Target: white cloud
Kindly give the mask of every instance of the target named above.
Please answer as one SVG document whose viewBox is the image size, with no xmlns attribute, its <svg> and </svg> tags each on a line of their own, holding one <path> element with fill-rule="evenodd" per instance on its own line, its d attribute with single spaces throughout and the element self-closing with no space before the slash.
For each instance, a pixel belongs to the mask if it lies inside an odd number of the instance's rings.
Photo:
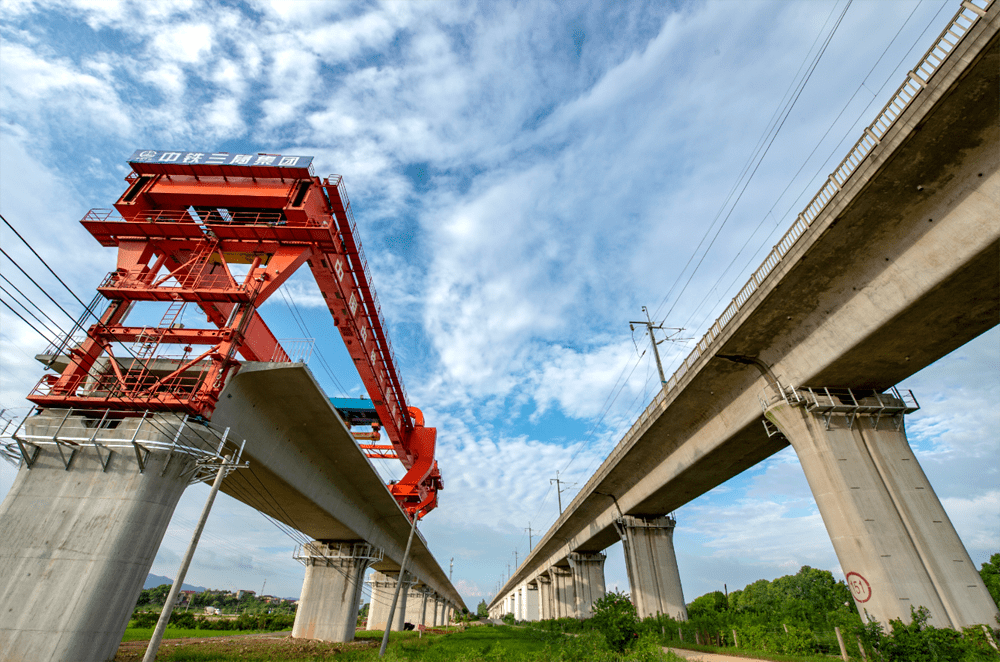
<svg viewBox="0 0 1000 662">
<path fill-rule="evenodd" d="M 410 397 L 439 429 L 439 456 L 446 486 L 441 508 L 425 521 L 431 545 L 442 559 L 457 556 L 456 577 L 471 596 L 491 587 L 513 546 L 526 547 L 525 525 L 546 526 L 558 509 L 548 481 L 580 449 L 565 479 L 582 484 L 652 394 L 656 372 L 645 356 L 604 419 L 597 421 L 623 364 L 638 358 L 625 326 L 645 306 L 671 315 L 666 325 L 693 327 L 683 336 L 696 338 L 756 263 L 755 252 L 769 230 L 783 231 L 793 196 L 813 193 L 811 178 L 843 155 L 830 146 L 861 132 L 843 119 L 798 179 L 793 172 L 855 90 L 914 2 L 887 13 L 879 4 L 856 3 L 764 163 L 700 270 L 673 306 L 689 272 L 682 272 L 835 3 L 722 3 L 676 8 L 667 4 L 478 6 L 443 3 L 354 4 L 254 1 L 249 8 L 206 3 L 4 2 L 2 108 L 4 116 L 0 205 L 88 296 L 115 259 L 111 250 L 98 250 L 76 221 L 89 206 L 106 207 L 122 192 L 123 156 L 139 145 L 315 154 L 318 171 L 343 173 Z M 752 580 L 799 564 L 836 565 L 797 462 L 787 452 L 684 508 L 677 536 L 688 597 L 716 588 L 705 560 Z M 910 380 L 925 408 L 906 423 L 919 458 L 968 545 L 982 555 L 995 497 L 997 372 L 981 366 L 998 355 L 994 341 L 963 348 L 933 376 Z M 290 574 L 287 595 L 302 577 L 270 549 L 291 543 L 233 505 L 216 536 L 235 544 L 205 544 L 206 558 L 193 583 L 242 581 L 269 566 Z M 359 383 L 348 358 L 332 351 L 339 340 L 312 277 L 305 269 L 285 287 L 349 392 Z M 22 345 L 30 340 L 4 316 L 2 397 L 18 400 L 38 377 Z M 877 88 L 906 51 L 931 39 L 919 34 L 937 8 L 921 6 L 868 85 Z M 187 501 L 156 565 L 165 575 L 187 539 L 183 524 L 201 505 Z M 277 297 L 263 311 L 282 335 L 301 335 Z M 667 374 L 690 347 L 663 344 Z M 612 551 L 608 577 L 624 583 L 618 552 Z M 735 267 L 714 287 L 727 263 L 743 248 Z M 795 542 L 781 544 L 781 531 L 796 531 Z M 38 204 L 39 181 L 47 187 L 44 205 Z M 87 44 L 83 56 L 66 44 Z"/>
</svg>

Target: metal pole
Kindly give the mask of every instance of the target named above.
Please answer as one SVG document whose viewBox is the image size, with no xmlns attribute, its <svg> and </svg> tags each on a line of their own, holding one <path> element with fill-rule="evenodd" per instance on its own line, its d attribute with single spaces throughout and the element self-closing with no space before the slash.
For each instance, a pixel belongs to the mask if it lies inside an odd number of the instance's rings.
<svg viewBox="0 0 1000 662">
<path fill-rule="evenodd" d="M 410 550 L 418 518 L 417 513 L 414 513 L 410 532 L 401 565 L 399 577 L 391 605 L 379 653 L 379 658 L 384 657 L 401 587 L 405 581 L 406 571 L 406 565 Z"/>
<path fill-rule="evenodd" d="M 656 339 L 653 333 L 654 328 L 651 321 L 648 310 L 644 305 L 642 308 L 647 317 L 647 324 L 651 340 L 657 367 L 662 385 L 666 383 L 666 382 L 661 360 L 658 352 Z M 662 323 L 659 327 L 662 328 Z"/>
<path fill-rule="evenodd" d="M 557 471 L 557 477 L 554 479 L 550 479 L 550 484 L 554 482 L 556 485 L 557 491 L 557 495 L 560 515 L 562 514 L 561 495 L 560 483 L 559 476 L 559 471 Z"/>
<path fill-rule="evenodd" d="M 226 455 L 221 463 L 199 521 L 196 527 L 175 580 L 171 588 L 149 644 L 143 658 L 143 662 L 153 662 L 156 656 L 178 595 L 212 506 L 226 472 L 231 456 Z"/>
</svg>

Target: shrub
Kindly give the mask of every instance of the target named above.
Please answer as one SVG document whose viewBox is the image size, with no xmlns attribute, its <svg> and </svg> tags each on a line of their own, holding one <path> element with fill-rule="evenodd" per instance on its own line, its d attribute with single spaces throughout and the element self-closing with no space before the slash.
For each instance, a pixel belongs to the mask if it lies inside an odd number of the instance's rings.
<svg viewBox="0 0 1000 662">
<path fill-rule="evenodd" d="M 159 618 L 159 613 L 147 611 L 135 613 L 132 619 L 131 626 L 137 628 L 154 628 Z"/>
<path fill-rule="evenodd" d="M 605 638 L 608 645 L 612 650 L 622 653 L 638 636 L 639 621 L 635 607 L 624 593 L 610 592 L 592 604 L 593 615 L 592 622 L 594 626 Z"/>
</svg>

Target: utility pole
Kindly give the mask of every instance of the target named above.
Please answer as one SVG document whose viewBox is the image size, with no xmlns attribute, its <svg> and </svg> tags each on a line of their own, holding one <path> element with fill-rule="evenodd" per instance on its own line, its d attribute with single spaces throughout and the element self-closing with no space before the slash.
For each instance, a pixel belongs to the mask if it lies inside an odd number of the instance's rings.
<svg viewBox="0 0 1000 662">
<path fill-rule="evenodd" d="M 529 526 L 524 530 L 528 532 L 529 537 L 529 555 L 532 550 L 532 529 L 529 521 Z"/>
<path fill-rule="evenodd" d="M 635 325 L 641 325 L 646 326 L 651 339 L 655 358 L 660 378 L 661 384 L 665 385 L 666 381 L 659 353 L 657 349 L 658 345 L 668 340 L 673 340 L 670 336 L 658 341 L 655 339 L 654 329 L 679 332 L 684 330 L 683 328 L 663 327 L 662 323 L 658 325 L 653 325 L 648 310 L 646 306 L 642 306 L 642 310 L 646 315 L 647 321 L 630 321 L 630 330 L 635 331 Z"/>
<path fill-rule="evenodd" d="M 518 566 L 518 552 L 515 548 L 514 552 L 515 558 L 515 565 L 514 563 L 515 570 Z"/>
<path fill-rule="evenodd" d="M 450 561 L 449 574 L 449 581 L 453 580 L 452 579 L 453 568 L 454 562 L 454 557 L 451 557 Z"/>
<path fill-rule="evenodd" d="M 563 510 L 561 502 L 561 493 L 570 487 L 575 486 L 575 484 L 568 484 L 559 480 L 559 471 L 557 471 L 557 477 L 554 479 L 550 479 L 550 484 L 555 483 L 556 485 L 560 516 L 562 514 Z M 569 487 L 561 487 L 561 485 L 566 485 Z"/>
<path fill-rule="evenodd" d="M 222 458 L 216 476 L 200 518 L 193 533 L 192 537 L 173 584 L 170 590 L 144 655 L 143 662 L 150 662 L 154 661 L 184 580 L 213 504 L 224 478 L 231 466 L 232 455 L 227 455 Z M 223 445 L 229 431 L 228 427 L 223 439 Z"/>
</svg>

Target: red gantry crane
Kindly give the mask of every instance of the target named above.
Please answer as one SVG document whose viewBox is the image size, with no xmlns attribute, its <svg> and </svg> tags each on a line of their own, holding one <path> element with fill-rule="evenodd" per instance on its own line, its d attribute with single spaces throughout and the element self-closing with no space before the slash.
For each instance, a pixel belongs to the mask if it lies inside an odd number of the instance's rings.
<svg viewBox="0 0 1000 662">
<path fill-rule="evenodd" d="M 410 516 L 421 517 L 435 507 L 442 481 L 434 456 L 437 429 L 425 427 L 421 411 L 408 405 L 341 176 L 318 179 L 312 168 L 312 157 L 300 156 L 137 150 L 129 160 L 128 188 L 111 210 L 90 210 L 81 223 L 105 247 L 118 247 L 117 267 L 97 289 L 109 303 L 80 344 L 68 348 L 69 362 L 60 375 L 45 375 L 27 399 L 44 407 L 121 410 L 139 415 L 147 411 L 175 411 L 210 419 L 228 377 L 240 368 L 240 360 L 288 362 L 289 356 L 261 318 L 257 310 L 303 263 L 309 266 L 391 444 L 360 444 L 369 457 L 398 459 L 407 470 L 403 478 L 387 487 Z M 154 301 L 169 304 L 157 327 L 125 325 L 134 303 Z M 178 323 L 185 305 L 195 303 L 207 317 L 207 329 Z M 250 265 L 245 275 L 237 280 L 229 265 Z M 378 441 L 377 432 L 356 434 L 359 439 Z"/>
</svg>

